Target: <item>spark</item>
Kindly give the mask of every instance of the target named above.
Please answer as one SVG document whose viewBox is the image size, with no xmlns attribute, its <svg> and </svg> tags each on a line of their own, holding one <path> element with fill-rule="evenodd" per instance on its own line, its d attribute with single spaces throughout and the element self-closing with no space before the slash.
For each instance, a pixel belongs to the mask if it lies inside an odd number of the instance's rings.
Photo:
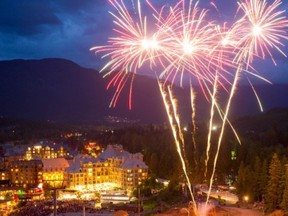
<svg viewBox="0 0 288 216">
<path fill-rule="evenodd" d="M 207 142 L 206 151 L 205 168 L 204 176 L 206 179 L 208 163 L 209 159 L 209 154 L 211 146 L 211 137 L 213 129 L 214 111 L 215 104 L 216 102 L 217 84 L 217 77 L 216 75 L 215 81 L 213 87 L 213 95 L 211 96 L 212 100 L 212 103 L 210 109 L 210 117 L 209 126 Z"/>
<path fill-rule="evenodd" d="M 169 101 L 170 99 L 172 109 L 172 113 L 174 116 L 175 121 L 176 123 L 177 129 L 179 136 L 180 142 L 181 140 L 183 155 L 184 155 L 183 157 L 188 165 L 187 159 L 184 153 L 185 153 L 185 144 L 183 132 L 182 133 L 181 127 L 180 118 L 178 110 L 177 102 L 175 97 L 173 97 L 172 89 L 170 85 L 168 88 Z"/>
<path fill-rule="evenodd" d="M 165 85 L 169 81 L 173 86 L 178 79 L 181 86 L 186 77 L 198 83 L 205 98 L 210 104 L 210 110 L 209 129 L 207 137 L 205 167 L 205 179 L 212 145 L 211 139 L 214 122 L 217 113 L 222 121 L 216 147 L 207 197 L 206 207 L 211 191 L 222 141 L 227 123 L 230 126 L 237 140 L 241 143 L 236 131 L 229 120 L 231 106 L 240 79 L 243 73 L 270 82 L 256 72 L 252 65 L 254 58 L 265 59 L 268 55 L 276 66 L 276 62 L 271 52 L 275 50 L 286 57 L 282 40 L 288 40 L 287 32 L 288 26 L 288 20 L 284 15 L 285 11 L 279 9 L 282 0 L 274 0 L 269 4 L 264 0 L 243 0 L 238 2 L 238 12 L 242 14 L 229 28 L 227 23 L 220 25 L 214 20 L 209 19 L 208 10 L 199 8 L 199 1 L 187 0 L 180 0 L 173 6 L 164 6 L 159 9 L 152 4 L 150 0 L 145 1 L 153 13 L 148 16 L 144 16 L 141 6 L 141 0 L 132 0 L 134 14 L 128 9 L 123 0 L 108 0 L 116 12 L 110 12 L 115 26 L 113 30 L 115 35 L 109 38 L 108 45 L 91 47 L 96 54 L 101 53 L 103 59 L 109 59 L 99 72 L 104 72 L 104 77 L 112 75 L 112 77 L 106 88 L 114 87 L 116 89 L 109 106 L 115 107 L 125 85 L 130 82 L 129 95 L 129 108 L 132 109 L 132 97 L 134 77 L 142 67 L 147 66 L 155 72 L 163 102 L 167 113 L 176 148 L 194 205 L 193 210 L 197 216 L 197 210 L 187 169 L 188 164 L 185 163 L 184 136 L 181 130 L 179 107 L 170 85 Z M 193 132 L 192 142 L 196 153 L 195 135 L 196 131 L 195 118 L 196 113 L 195 94 L 191 82 L 190 87 L 191 117 Z M 217 97 L 221 91 L 227 92 L 228 98 L 223 109 Z M 248 78 L 248 80 L 262 110 L 261 102 L 253 85 Z M 211 4 L 219 14 L 216 3 L 211 0 Z M 128 77 L 132 74 L 132 80 Z M 168 96 L 165 89 L 168 88 Z"/>
<path fill-rule="evenodd" d="M 255 55 L 264 58 L 266 53 L 268 53 L 276 66 L 276 63 L 273 57 L 270 49 L 274 48 L 285 56 L 284 52 L 279 48 L 278 44 L 283 45 L 280 41 L 281 38 L 288 39 L 285 35 L 285 30 L 288 26 L 288 22 L 283 15 L 283 11 L 275 11 L 281 3 L 281 0 L 276 0 L 268 7 L 266 0 L 246 0 L 242 3 L 238 3 L 240 8 L 242 8 L 245 14 L 235 26 L 242 28 L 236 30 L 241 32 L 238 45 L 240 50 L 235 58 L 238 66 L 237 69 L 227 102 L 222 123 L 222 125 L 217 144 L 217 149 L 215 155 L 210 181 L 208 194 L 206 203 L 208 202 L 208 198 L 211 191 L 220 149 L 225 129 L 225 125 L 228 119 L 228 116 L 233 97 L 235 93 L 243 67 L 246 63 L 246 68 L 249 68 Z M 247 31 L 247 24 L 253 25 L 251 30 Z"/>
<path fill-rule="evenodd" d="M 264 111 L 263 106 L 260 99 L 254 86 L 250 80 L 249 78 L 248 81 L 253 91 L 256 98 L 261 112 L 263 112 Z"/>
<path fill-rule="evenodd" d="M 187 184 L 190 194 L 192 198 L 193 204 L 193 210 L 196 211 L 197 207 L 196 206 L 194 197 L 192 189 L 192 185 L 189 178 L 186 167 L 185 161 L 181 150 L 181 146 L 180 141 L 177 134 L 177 127 L 174 123 L 173 116 L 173 111 L 171 115 L 171 113 L 170 109 L 171 109 L 167 99 L 166 100 L 167 95 L 165 92 L 165 86 L 158 81 L 158 85 L 166 111 L 173 134 L 174 140 L 176 145 L 176 149 L 180 159 L 185 178 L 186 178 Z M 195 216 L 196 214 L 197 216 L 197 212 L 195 212 Z"/>
<path fill-rule="evenodd" d="M 107 58 L 111 59 L 101 68 L 100 72 L 105 72 L 104 77 L 115 74 L 116 78 L 112 78 L 113 82 L 109 82 L 108 86 L 116 86 L 116 90 L 111 103 L 115 105 L 126 82 L 123 82 L 125 75 L 126 77 L 130 73 L 136 74 L 145 62 L 149 61 L 150 65 L 156 64 L 155 61 L 155 57 L 160 49 L 160 45 L 157 41 L 157 34 L 148 34 L 148 25 L 147 17 L 142 16 L 142 12 L 140 0 L 137 1 L 137 11 L 138 17 L 135 17 L 127 8 L 123 1 L 109 0 L 110 4 L 116 9 L 116 12 L 110 12 L 110 13 L 114 19 L 115 28 L 113 30 L 117 36 L 111 37 L 108 41 L 109 45 L 92 47 L 90 50 L 95 51 L 96 54 L 100 53 L 104 53 L 103 58 Z M 119 74 L 122 74 L 122 79 L 119 79 Z M 130 100 L 128 104 L 132 104 Z"/>
<path fill-rule="evenodd" d="M 260 57 L 264 59 L 267 53 L 269 55 L 275 65 L 277 64 L 273 57 L 271 50 L 272 48 L 278 51 L 286 57 L 286 54 L 282 51 L 281 47 L 284 47 L 284 45 L 281 41 L 281 39 L 288 40 L 287 33 L 288 21 L 284 15 L 284 10 L 278 9 L 282 3 L 280 0 L 275 0 L 269 5 L 266 0 L 246 0 L 243 2 L 238 2 L 239 7 L 243 10 L 244 14 L 243 18 L 239 20 L 239 35 L 241 35 L 238 45 L 241 49 L 237 57 L 237 62 L 243 61 L 243 57 L 248 59 L 245 59 L 248 64 L 252 63 L 254 56 Z"/>
<path fill-rule="evenodd" d="M 196 130 L 196 124 L 195 120 L 196 114 L 196 106 L 195 104 L 196 94 L 193 89 L 192 84 L 190 81 L 190 98 L 191 106 L 191 110 L 192 116 L 191 114 L 192 130 L 192 141 L 194 149 L 195 152 L 196 150 L 196 142 L 195 138 Z"/>
</svg>

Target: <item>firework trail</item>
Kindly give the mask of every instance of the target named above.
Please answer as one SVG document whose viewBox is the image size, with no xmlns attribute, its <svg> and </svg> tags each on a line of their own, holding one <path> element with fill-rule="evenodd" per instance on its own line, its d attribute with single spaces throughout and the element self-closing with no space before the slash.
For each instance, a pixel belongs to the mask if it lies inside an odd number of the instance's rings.
<svg viewBox="0 0 288 216">
<path fill-rule="evenodd" d="M 191 110 L 192 116 L 191 114 L 192 130 L 192 141 L 195 152 L 196 150 L 196 142 L 195 138 L 196 128 L 195 116 L 196 118 L 196 108 L 195 104 L 196 94 L 193 89 L 191 81 L 190 82 L 190 98 L 191 106 Z M 196 160 L 196 157 L 195 158 Z"/>
<path fill-rule="evenodd" d="M 224 23 L 223 28 L 218 24 L 216 28 L 217 36 L 217 46 L 214 47 L 215 50 L 220 50 L 216 54 L 216 58 L 218 62 L 219 67 L 215 69 L 215 76 L 214 80 L 212 94 L 207 85 L 204 86 L 208 91 L 211 101 L 210 112 L 210 116 L 208 130 L 206 150 L 206 157 L 204 161 L 205 167 L 204 176 L 206 180 L 208 166 L 208 162 L 210 158 L 211 140 L 212 133 L 214 125 L 215 108 L 217 108 L 218 113 L 223 121 L 223 113 L 217 102 L 217 95 L 219 92 L 220 85 L 224 90 L 228 92 L 227 88 L 225 87 L 219 79 L 220 72 L 223 70 L 224 66 L 229 66 L 230 70 L 234 68 L 235 66 L 231 64 L 231 55 L 234 51 L 236 49 L 235 42 L 236 39 L 234 38 L 233 29 L 228 29 Z M 239 140 L 238 136 L 232 125 L 229 123 L 237 138 Z M 224 82 L 231 84 L 226 78 Z M 226 62 L 223 60 L 226 59 Z M 217 6 L 214 4 L 213 2 L 214 6 Z"/>
<path fill-rule="evenodd" d="M 142 16 L 142 12 L 140 0 L 137 1 L 137 11 L 138 17 L 131 13 L 127 8 L 123 1 L 109 0 L 109 2 L 117 12 L 110 12 L 110 13 L 114 19 L 115 28 L 113 29 L 117 37 L 111 37 L 108 41 L 109 45 L 92 47 L 90 50 L 95 51 L 95 53 L 104 53 L 103 58 L 107 58 L 111 59 L 101 68 L 100 72 L 105 72 L 104 77 L 115 74 L 106 88 L 112 87 L 110 86 L 116 87 L 115 95 L 113 97 L 110 105 L 115 107 L 120 94 L 124 87 L 128 79 L 130 73 L 136 74 L 143 64 L 149 61 L 150 65 L 156 64 L 155 62 L 155 58 L 160 47 L 157 41 L 157 35 L 148 33 L 148 25 L 147 17 Z M 131 108 L 131 99 L 129 102 Z"/>
<path fill-rule="evenodd" d="M 248 81 L 250 85 L 257 100 L 259 107 L 262 113 L 264 110 L 262 104 L 257 92 L 254 87 L 254 86 L 251 82 L 249 78 L 248 77 Z"/>
<path fill-rule="evenodd" d="M 232 99 L 235 93 L 239 78 L 244 66 L 246 65 L 246 69 L 249 68 L 254 56 L 265 58 L 267 52 L 275 64 L 277 63 L 274 60 L 270 49 L 274 48 L 285 56 L 284 52 L 280 49 L 279 45 L 284 46 L 280 41 L 280 39 L 288 39 L 286 35 L 288 25 L 288 21 L 282 14 L 285 12 L 275 10 L 280 6 L 281 2 L 280 0 L 276 0 L 270 5 L 268 5 L 266 0 L 246 0 L 242 3 L 238 3 L 240 8 L 244 11 L 244 15 L 236 24 L 239 38 L 238 43 L 239 51 L 234 60 L 238 65 L 228 99 L 220 133 L 218 138 L 217 149 L 214 160 L 212 172 L 206 204 L 208 202 L 208 198 L 211 190 L 216 169 L 217 162 L 225 128 L 226 121 L 227 121 Z"/>
<path fill-rule="evenodd" d="M 211 105 L 209 127 L 206 150 L 205 171 L 206 177 L 211 145 L 212 127 L 216 113 L 215 109 L 222 120 L 222 124 L 217 143 L 207 198 L 207 203 L 210 195 L 216 169 L 217 162 L 226 124 L 229 124 L 239 142 L 239 138 L 228 118 L 231 105 L 240 78 L 243 73 L 265 80 L 265 79 L 256 73 L 251 65 L 255 57 L 259 57 L 263 59 L 268 55 L 276 66 L 272 53 L 272 48 L 286 56 L 282 49 L 284 45 L 281 40 L 287 40 L 288 21 L 284 15 L 284 11 L 278 9 L 282 2 L 277 0 L 268 5 L 267 0 L 245 0 L 238 2 L 237 14 L 242 11 L 243 15 L 229 27 L 217 25 L 215 20 L 208 20 L 208 10 L 199 8 L 199 1 L 187 0 L 181 0 L 172 7 L 162 7 L 159 11 L 149 0 L 145 1 L 154 14 L 150 14 L 155 21 L 150 23 L 147 16 L 143 16 L 140 0 L 131 1 L 135 13 L 130 12 L 122 0 L 108 0 L 116 12 L 110 12 L 113 18 L 115 36 L 109 38 L 108 45 L 90 48 L 97 53 L 104 53 L 102 57 L 110 59 L 100 71 L 105 72 L 104 76 L 113 75 L 106 88 L 114 87 L 116 90 L 109 106 L 115 106 L 125 85 L 130 81 L 129 96 L 129 108 L 133 107 L 131 103 L 134 76 L 143 65 L 148 65 L 150 69 L 157 68 L 160 72 L 156 75 L 157 79 L 164 79 L 163 84 L 158 81 L 159 87 L 172 131 L 177 151 L 179 155 L 183 170 L 194 205 L 193 209 L 197 216 L 197 210 L 183 154 L 184 152 L 184 137 L 181 130 L 180 118 L 176 100 L 173 96 L 171 86 L 168 86 L 168 96 L 165 90 L 165 83 L 169 81 L 173 84 L 179 79 L 181 86 L 184 79 L 188 76 L 194 81 L 198 82 L 204 96 Z M 190 83 L 190 100 L 191 104 L 193 133 L 192 142 L 196 151 L 195 132 L 196 128 L 195 121 L 195 94 Z M 218 105 L 217 96 L 220 89 L 228 93 L 228 97 L 224 110 Z M 259 98 L 252 83 L 248 80 L 262 110 Z M 215 3 L 211 2 L 212 6 L 219 12 Z M 129 79 L 129 74 L 132 74 L 132 80 Z"/>
<path fill-rule="evenodd" d="M 177 129 L 180 141 L 181 141 L 182 147 L 183 157 L 186 162 L 186 166 L 188 167 L 188 161 L 185 152 L 185 144 L 184 137 L 181 126 L 179 113 L 178 110 L 177 101 L 175 97 L 173 97 L 172 87 L 170 86 L 168 86 L 168 90 L 169 100 L 171 105 L 172 111 L 170 112 L 174 115 L 174 119 L 176 123 L 175 127 L 177 127 Z M 163 100 L 165 99 L 163 96 Z"/>
<path fill-rule="evenodd" d="M 213 125 L 214 115 L 214 109 L 216 102 L 217 84 L 218 79 L 217 76 L 216 76 L 213 87 L 213 95 L 211 97 L 212 99 L 212 103 L 210 109 L 210 117 L 209 126 L 207 142 L 206 150 L 205 167 L 204 177 L 206 178 L 208 166 L 209 156 L 211 145 L 211 138 Z"/>
<path fill-rule="evenodd" d="M 196 216 L 197 214 L 197 207 L 195 201 L 191 184 L 187 171 L 185 161 L 181 150 L 181 146 L 177 131 L 177 126 L 174 122 L 175 118 L 174 120 L 173 115 L 174 117 L 173 110 L 171 115 L 171 109 L 168 100 L 165 98 L 168 97 L 165 91 L 165 86 L 158 81 L 158 85 L 166 111 L 172 131 L 174 139 L 176 145 L 176 149 L 181 161 L 182 167 L 187 183 L 188 188 L 193 202 L 193 210 Z"/>
</svg>

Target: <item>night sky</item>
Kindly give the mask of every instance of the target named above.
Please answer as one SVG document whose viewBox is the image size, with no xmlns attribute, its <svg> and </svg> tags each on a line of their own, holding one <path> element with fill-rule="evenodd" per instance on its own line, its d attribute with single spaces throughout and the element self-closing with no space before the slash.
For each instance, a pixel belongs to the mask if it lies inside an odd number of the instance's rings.
<svg viewBox="0 0 288 216">
<path fill-rule="evenodd" d="M 88 51 L 91 47 L 99 45 L 105 45 L 108 38 L 114 34 L 112 31 L 113 26 L 112 17 L 107 11 L 113 11 L 113 7 L 108 2 L 108 0 L 9 0 L 0 0 L 0 60 L 17 59 L 35 59 L 48 58 L 52 57 L 69 59 L 85 67 L 91 67 L 95 69 L 100 69 L 103 63 L 99 62 L 100 56 L 95 56 L 94 52 Z M 278 65 L 275 67 L 269 59 L 256 61 L 255 66 L 259 72 L 274 83 L 283 82 L 288 82 L 288 59 L 275 52 L 274 56 Z M 219 23 L 228 22 L 232 20 L 236 10 L 237 0 L 213 0 L 221 13 L 217 13 L 213 7 L 209 4 L 212 0 L 201 0 L 200 5 L 211 10 L 210 15 L 215 15 L 214 19 L 218 19 Z M 177 0 L 151 0 L 155 5 L 174 4 Z M 132 0 L 124 0 L 133 11 Z M 288 8 L 288 1 L 284 0 L 281 9 Z M 283 50 L 288 54 L 288 42 Z"/>
</svg>

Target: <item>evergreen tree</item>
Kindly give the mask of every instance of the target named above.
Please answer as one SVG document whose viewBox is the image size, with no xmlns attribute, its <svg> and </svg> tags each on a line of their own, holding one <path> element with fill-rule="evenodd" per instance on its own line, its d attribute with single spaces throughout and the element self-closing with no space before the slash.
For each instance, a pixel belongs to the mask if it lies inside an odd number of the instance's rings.
<svg viewBox="0 0 288 216">
<path fill-rule="evenodd" d="M 240 195 L 241 196 L 248 195 L 251 197 L 253 197 L 254 193 L 253 192 L 253 188 L 254 184 L 253 183 L 253 179 L 254 173 L 250 165 L 246 166 L 245 166 L 243 162 L 241 162 L 240 167 L 238 173 L 237 183 L 236 184 L 238 192 Z"/>
<path fill-rule="evenodd" d="M 286 164 L 285 169 L 285 182 L 284 187 L 282 200 L 281 204 L 281 208 L 285 211 L 286 214 L 288 214 L 288 164 Z"/>
<path fill-rule="evenodd" d="M 271 161 L 269 167 L 269 172 L 267 189 L 266 198 L 266 210 L 269 212 L 271 212 L 280 206 L 281 198 L 280 200 L 281 186 L 281 163 L 276 153 L 274 153 Z"/>
<path fill-rule="evenodd" d="M 238 193 L 241 195 L 242 195 L 244 190 L 245 184 L 245 178 L 246 180 L 245 171 L 245 166 L 243 161 L 241 161 L 240 166 L 238 171 L 238 175 L 236 184 Z"/>
<path fill-rule="evenodd" d="M 286 162 L 286 158 L 284 156 L 283 159 L 281 161 L 281 176 L 279 188 L 279 192 L 278 197 L 279 195 L 279 200 L 282 201 L 282 200 L 284 193 L 285 188 L 286 176 L 286 165 L 285 167 Z M 281 204 L 281 203 L 280 201 L 280 206 Z"/>
<path fill-rule="evenodd" d="M 255 201 L 261 201 L 262 197 L 261 179 L 262 176 L 261 175 L 262 170 L 261 169 L 261 161 L 259 157 L 257 156 L 253 165 L 254 176 L 253 174 L 252 177 L 252 186 L 253 196 Z"/>
<path fill-rule="evenodd" d="M 258 180 L 259 180 L 259 188 L 261 192 L 261 197 L 260 201 L 263 201 L 263 199 L 267 190 L 266 187 L 267 189 L 268 179 L 267 160 L 265 159 L 262 164 L 260 176 Z"/>
<path fill-rule="evenodd" d="M 159 158 L 155 152 L 153 152 L 150 159 L 149 163 L 149 167 L 152 172 L 152 173 L 156 175 L 157 174 L 157 170 L 159 170 Z"/>
</svg>

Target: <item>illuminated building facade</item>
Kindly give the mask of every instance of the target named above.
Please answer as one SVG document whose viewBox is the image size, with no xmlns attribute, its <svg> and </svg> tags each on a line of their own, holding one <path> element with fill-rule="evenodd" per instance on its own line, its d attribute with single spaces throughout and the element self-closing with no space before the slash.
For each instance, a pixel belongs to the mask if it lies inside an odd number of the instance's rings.
<svg viewBox="0 0 288 216">
<path fill-rule="evenodd" d="M 0 187 L 2 187 L 9 186 L 10 184 L 10 173 L 8 169 L 0 169 Z"/>
<path fill-rule="evenodd" d="M 143 158 L 142 154 L 138 153 L 127 159 L 121 164 L 120 169 L 119 169 L 123 179 L 122 180 L 122 187 L 126 189 L 129 188 L 133 189 L 132 188 L 143 183 L 144 180 L 147 179 L 148 175 L 148 169 L 147 165 L 143 162 Z"/>
<path fill-rule="evenodd" d="M 61 146 L 58 148 L 47 146 L 43 147 L 42 145 L 35 145 L 32 147 L 28 147 L 25 153 L 25 158 L 26 160 L 39 159 L 50 159 L 54 158 L 67 157 L 69 156 L 69 152 L 66 151 L 63 146 Z"/>
<path fill-rule="evenodd" d="M 42 159 L 43 167 L 43 183 L 52 187 L 56 187 L 58 188 L 66 186 L 67 180 L 66 182 L 65 175 L 65 171 L 69 166 L 69 165 L 68 161 L 64 158 L 54 158 L 50 159 Z"/>
<path fill-rule="evenodd" d="M 132 190 L 136 186 L 142 183 L 148 176 L 148 169 L 147 165 L 143 162 L 143 156 L 141 153 L 133 154 L 123 150 L 123 147 L 120 145 L 108 145 L 107 149 L 103 152 L 96 158 L 85 156 L 81 156 L 75 157 L 71 165 L 67 170 L 69 188 L 73 189 L 105 191 L 110 190 L 114 188 L 119 188 L 127 190 Z"/>
<path fill-rule="evenodd" d="M 148 168 L 143 159 L 143 155 L 140 153 L 132 154 L 126 151 L 124 151 L 122 145 L 109 145 L 98 157 L 94 157 L 86 155 L 78 155 L 72 160 L 68 160 L 62 157 L 60 158 L 44 158 L 48 155 L 51 155 L 51 149 L 40 147 L 35 148 L 33 153 L 32 147 L 29 151 L 32 151 L 32 155 L 28 154 L 30 160 L 17 160 L 9 162 L 9 169 L 0 171 L 0 183 L 3 179 L 3 183 L 18 187 L 31 188 L 37 186 L 41 183 L 46 186 L 61 188 L 65 187 L 70 189 L 96 191 L 109 191 L 115 189 L 121 189 L 130 191 L 143 182 L 148 176 Z M 36 155 L 45 157 L 39 160 L 31 159 Z"/>
<path fill-rule="evenodd" d="M 40 183 L 42 183 L 43 176 L 43 164 L 41 160 L 19 160 L 17 161 L 11 161 L 10 166 L 11 184 L 15 186 L 20 186 L 25 188 L 28 187 L 34 187 L 38 185 Z"/>
<path fill-rule="evenodd" d="M 10 179 L 9 170 L 5 169 L 0 169 L 0 180 L 9 180 Z"/>
</svg>

